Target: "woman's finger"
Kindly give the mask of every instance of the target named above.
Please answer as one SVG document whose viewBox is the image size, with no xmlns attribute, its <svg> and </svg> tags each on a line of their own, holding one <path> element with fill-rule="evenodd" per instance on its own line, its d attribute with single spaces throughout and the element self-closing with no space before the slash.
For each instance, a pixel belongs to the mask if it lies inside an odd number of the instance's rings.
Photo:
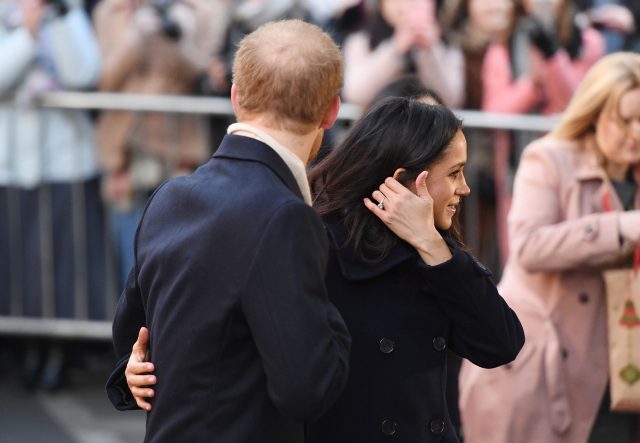
<svg viewBox="0 0 640 443">
<path fill-rule="evenodd" d="M 380 191 L 379 190 L 375 190 L 372 194 L 372 197 L 379 203 L 388 201 L 387 197 Z"/>
<path fill-rule="evenodd" d="M 398 181 L 392 177 L 389 177 L 385 179 L 384 185 L 386 185 L 388 189 L 395 193 L 401 193 L 407 191 L 408 189 Z"/>
<path fill-rule="evenodd" d="M 428 171 L 423 171 L 417 177 L 415 182 L 416 188 L 416 192 L 418 196 L 429 199 L 431 197 L 426 184 L 426 179 L 428 175 Z"/>
<path fill-rule="evenodd" d="M 384 209 L 381 209 L 377 204 L 373 203 L 370 199 L 366 198 L 364 199 L 363 200 L 365 205 L 370 211 L 384 222 L 385 213 Z"/>
<path fill-rule="evenodd" d="M 384 183 L 380 185 L 379 190 L 388 200 L 395 200 L 393 199 L 397 197 L 397 192 L 393 191 L 386 183 Z"/>
<path fill-rule="evenodd" d="M 151 385 L 155 385 L 157 382 L 155 375 L 136 375 L 134 376 L 127 376 L 127 383 L 130 388 L 135 387 L 143 387 Z"/>
<path fill-rule="evenodd" d="M 148 398 L 152 398 L 155 396 L 155 392 L 153 389 L 149 388 L 133 388 L 131 391 L 134 397 L 138 397 L 144 399 Z"/>
<path fill-rule="evenodd" d="M 152 405 L 148 402 L 142 397 L 133 396 L 137 405 L 142 409 L 149 411 L 152 409 Z"/>
<path fill-rule="evenodd" d="M 146 374 L 154 371 L 154 366 L 152 363 L 148 362 L 133 361 L 131 358 L 128 363 L 125 371 L 125 375 L 129 378 L 129 376 L 134 376 L 139 375 Z"/>
</svg>

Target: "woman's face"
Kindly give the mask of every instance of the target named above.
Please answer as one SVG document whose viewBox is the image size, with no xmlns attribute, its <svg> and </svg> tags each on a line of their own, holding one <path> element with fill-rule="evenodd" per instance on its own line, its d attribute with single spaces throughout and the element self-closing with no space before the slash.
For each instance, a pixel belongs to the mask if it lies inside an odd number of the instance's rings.
<svg viewBox="0 0 640 443">
<path fill-rule="evenodd" d="M 428 174 L 426 181 L 428 190 L 433 200 L 434 224 L 439 230 L 446 230 L 451 227 L 453 217 L 457 211 L 462 197 L 469 195 L 470 189 L 467 185 L 464 175 L 464 169 L 467 159 L 467 143 L 462 131 L 458 131 L 446 150 L 442 158 L 436 163 L 427 168 Z M 415 183 L 410 186 L 411 191 L 416 192 Z"/>
<path fill-rule="evenodd" d="M 618 110 L 621 121 L 609 112 L 601 112 L 596 123 L 596 142 L 606 161 L 606 169 L 610 178 L 617 180 L 623 180 L 630 165 L 640 163 L 640 88 L 627 91 L 621 96 L 618 106 Z"/>
<path fill-rule="evenodd" d="M 513 0 L 469 0 L 468 6 L 469 10 L 468 12 L 471 25 L 480 32 L 494 38 L 503 34 L 507 31 L 512 21 L 514 7 Z"/>
</svg>

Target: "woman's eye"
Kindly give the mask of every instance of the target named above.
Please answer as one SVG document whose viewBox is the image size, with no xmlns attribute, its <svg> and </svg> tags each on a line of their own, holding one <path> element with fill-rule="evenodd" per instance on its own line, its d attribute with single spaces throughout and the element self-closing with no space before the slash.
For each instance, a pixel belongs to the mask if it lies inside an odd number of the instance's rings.
<svg viewBox="0 0 640 443">
<path fill-rule="evenodd" d="M 450 174 L 450 177 L 456 178 L 459 175 L 460 171 L 458 170 L 455 171 Z"/>
</svg>

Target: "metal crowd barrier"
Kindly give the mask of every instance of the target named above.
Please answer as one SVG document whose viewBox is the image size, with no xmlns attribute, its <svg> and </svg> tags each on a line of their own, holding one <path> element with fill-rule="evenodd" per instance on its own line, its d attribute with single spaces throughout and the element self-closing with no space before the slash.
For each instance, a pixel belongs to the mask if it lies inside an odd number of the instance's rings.
<svg viewBox="0 0 640 443">
<path fill-rule="evenodd" d="M 40 261 L 40 278 L 43 283 L 41 316 L 27 318 L 21 311 L 22 295 L 20 285 L 13 285 L 9 294 L 0 294 L 11 301 L 9 315 L 0 315 L 0 335 L 49 337 L 63 339 L 111 340 L 111 318 L 118 294 L 113 279 L 114 268 L 107 270 L 110 277 L 106 287 L 107 320 L 87 320 L 87 309 L 88 297 L 86 280 L 86 263 L 78 259 L 74 260 L 76 305 L 73 318 L 56 318 L 53 306 L 53 291 L 45 286 L 52 284 L 54 268 L 50 251 L 53 239 L 42 234 L 51 231 L 51 226 L 42 226 L 39 240 L 44 251 Z M 226 98 L 140 95 L 136 94 L 85 93 L 57 92 L 41 95 L 37 103 L 42 108 L 97 111 L 118 110 L 143 113 L 196 114 L 230 119 L 233 115 L 230 100 Z M 492 153 L 491 144 L 487 145 L 487 135 L 496 131 L 515 131 L 519 134 L 528 134 L 533 137 L 549 130 L 556 123 L 554 118 L 537 116 L 500 114 L 463 110 L 455 110 L 456 114 L 464 120 L 469 148 L 469 170 L 480 169 Z M 475 190 L 481 186 L 475 174 L 466 173 L 473 192 L 465 204 L 463 225 L 467 243 L 471 250 L 485 256 L 495 253 L 496 232 L 491 232 L 491 228 L 483 228 L 478 221 L 483 204 L 476 196 Z M 353 104 L 343 103 L 338 117 L 339 125 L 343 130 L 362 113 L 361 109 Z M 0 216 L 4 212 L 12 229 L 19 228 L 20 221 L 15 216 L 15 199 L 10 192 L 6 207 L 0 206 Z M 79 213 L 80 201 L 74 200 L 72 213 L 68 216 L 82 230 L 82 218 Z M 51 196 L 45 191 L 38 197 L 41 210 L 47 211 Z M 7 273 L 28 272 L 24 265 L 12 262 Z M 15 237 L 9 234 L 9 242 L 13 248 L 21 248 Z M 110 245 L 109 234 L 105 229 L 105 244 Z M 82 236 L 74 232 L 74 238 L 80 242 Z M 81 199 L 83 195 L 75 193 L 73 199 Z M 110 259 L 104 261 L 110 267 Z"/>
</svg>

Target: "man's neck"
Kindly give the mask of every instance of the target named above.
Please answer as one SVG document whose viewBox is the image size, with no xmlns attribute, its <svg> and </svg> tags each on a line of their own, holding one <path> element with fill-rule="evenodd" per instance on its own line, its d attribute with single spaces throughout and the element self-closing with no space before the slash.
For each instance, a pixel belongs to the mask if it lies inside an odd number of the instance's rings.
<svg viewBox="0 0 640 443">
<path fill-rule="evenodd" d="M 272 128 L 263 124 L 260 120 L 254 119 L 249 119 L 239 122 L 250 125 L 266 133 L 277 141 L 283 147 L 294 153 L 306 166 L 308 162 L 317 135 L 316 131 L 307 134 L 301 135 L 282 130 Z"/>
</svg>

